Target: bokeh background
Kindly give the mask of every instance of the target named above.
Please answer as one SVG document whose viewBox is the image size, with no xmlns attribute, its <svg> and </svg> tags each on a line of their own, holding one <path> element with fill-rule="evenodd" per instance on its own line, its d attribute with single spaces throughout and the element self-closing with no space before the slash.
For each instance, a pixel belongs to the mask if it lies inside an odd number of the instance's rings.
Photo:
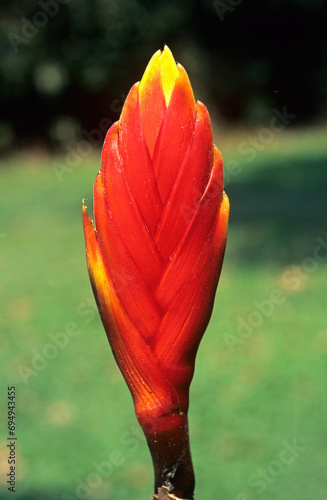
<svg viewBox="0 0 327 500">
<path fill-rule="evenodd" d="M 1 0 L 0 13 L 0 227 L 1 361 L 0 498 L 13 498 L 6 485 L 8 469 L 7 386 L 16 386 L 17 422 L 17 500 L 126 499 L 143 500 L 152 496 L 151 460 L 133 412 L 131 398 L 112 357 L 96 308 L 87 276 L 81 220 L 81 198 L 92 198 L 92 185 L 100 164 L 101 145 L 107 128 L 118 118 L 126 95 L 134 82 L 139 80 L 153 52 L 167 44 L 189 73 L 195 95 L 210 109 L 217 146 L 222 150 L 225 163 L 225 184 L 231 203 L 230 229 L 226 256 L 212 319 L 200 348 L 191 393 L 190 421 L 191 441 L 197 482 L 196 498 L 203 500 L 222 498 L 229 500 L 327 500 L 325 459 L 327 440 L 326 367 L 327 347 L 326 302 L 327 259 L 326 192 L 327 3 L 322 0 L 217 0 L 213 1 L 81 0 Z"/>
</svg>

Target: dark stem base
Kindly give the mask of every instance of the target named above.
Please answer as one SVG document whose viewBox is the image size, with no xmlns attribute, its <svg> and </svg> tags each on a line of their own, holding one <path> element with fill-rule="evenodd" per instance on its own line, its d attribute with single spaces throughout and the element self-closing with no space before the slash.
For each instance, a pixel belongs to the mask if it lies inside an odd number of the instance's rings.
<svg viewBox="0 0 327 500">
<path fill-rule="evenodd" d="M 140 421 L 142 427 L 147 439 L 153 462 L 155 477 L 155 484 L 153 500 L 166 500 L 170 499 L 185 500 L 193 500 L 193 495 L 195 483 L 193 467 L 190 450 L 187 414 L 177 410 L 150 421 Z"/>
</svg>

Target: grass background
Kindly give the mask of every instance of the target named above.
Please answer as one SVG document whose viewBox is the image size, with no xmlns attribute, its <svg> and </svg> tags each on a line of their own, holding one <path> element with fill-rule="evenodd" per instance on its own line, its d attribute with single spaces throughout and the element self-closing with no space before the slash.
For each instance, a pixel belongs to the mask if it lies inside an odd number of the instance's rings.
<svg viewBox="0 0 327 500">
<path fill-rule="evenodd" d="M 326 210 L 327 161 L 326 128 L 317 128 L 276 132 L 268 144 L 263 144 L 259 130 L 216 131 L 216 142 L 224 154 L 228 195 L 231 202 L 230 228 L 226 256 L 213 316 L 200 348 L 191 393 L 190 422 L 191 443 L 196 475 L 196 499 L 201 500 L 223 499 L 228 500 L 327 500 L 325 464 L 327 437 L 326 408 L 327 340 L 326 310 L 327 254 Z M 133 413 L 131 398 L 113 359 L 94 302 L 86 269 L 81 217 L 81 198 L 92 198 L 92 186 L 100 164 L 100 153 L 94 152 L 58 178 L 53 161 L 65 165 L 67 158 L 53 158 L 32 152 L 2 162 L 0 166 L 1 197 L 0 258 L 1 370 L 2 374 L 0 454 L 1 487 L 0 498 L 13 498 L 5 483 L 8 466 L 6 415 L 7 386 L 16 385 L 17 425 L 17 500 L 90 499 L 141 500 L 150 499 L 153 481 L 150 456 Z M 259 139 L 253 158 L 243 152 L 250 136 Z M 56 352 L 50 345 L 64 331 L 67 345 Z M 316 238 L 323 238 L 326 248 L 320 247 L 320 262 L 314 256 L 320 244 Z M 295 443 L 301 450 L 292 455 L 283 451 Z M 279 292 L 279 304 L 271 303 L 271 293 Z M 248 325 L 246 335 L 240 335 L 240 323 Z M 101 478 L 97 471 L 103 462 L 107 463 Z M 266 304 L 266 314 L 259 310 Z"/>
</svg>

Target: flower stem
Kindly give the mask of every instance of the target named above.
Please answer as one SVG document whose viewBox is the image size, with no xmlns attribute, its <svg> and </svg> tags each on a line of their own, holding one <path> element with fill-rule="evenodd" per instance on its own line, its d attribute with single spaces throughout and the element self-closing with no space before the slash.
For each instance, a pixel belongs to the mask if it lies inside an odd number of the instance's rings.
<svg viewBox="0 0 327 500">
<path fill-rule="evenodd" d="M 174 410 L 168 414 L 163 415 L 155 419 L 140 420 L 141 425 L 146 436 L 148 444 L 151 454 L 154 468 L 155 484 L 152 500 L 193 500 L 193 495 L 195 482 L 189 442 L 188 421 L 187 414 L 177 410 Z"/>
</svg>

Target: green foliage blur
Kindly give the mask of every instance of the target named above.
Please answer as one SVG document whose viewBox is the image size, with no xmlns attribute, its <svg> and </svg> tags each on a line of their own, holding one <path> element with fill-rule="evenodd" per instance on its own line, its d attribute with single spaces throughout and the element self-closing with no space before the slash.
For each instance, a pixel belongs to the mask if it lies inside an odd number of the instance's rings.
<svg viewBox="0 0 327 500">
<path fill-rule="evenodd" d="M 273 108 L 285 106 L 299 117 L 298 124 L 326 117 L 327 53 L 325 22 L 327 14 L 327 3 L 323 0 L 246 1 L 242 0 L 176 0 L 167 2 L 147 0 L 1 0 L 0 12 L 0 152 L 35 146 L 57 150 L 83 137 L 83 133 L 98 127 L 100 120 L 107 119 L 108 125 L 119 118 L 117 103 L 123 101 L 132 84 L 140 79 L 150 57 L 157 50 L 168 44 L 176 58 L 188 71 L 197 97 L 211 106 L 222 123 L 262 123 Z"/>
<path fill-rule="evenodd" d="M 196 500 L 255 500 L 323 500 L 327 494 L 325 467 L 326 441 L 326 414 L 327 338 L 325 306 L 327 271 L 326 195 L 327 169 L 326 129 L 317 128 L 307 131 L 285 130 L 275 134 L 272 141 L 250 158 L 239 145 L 255 136 L 239 131 L 230 135 L 216 134 L 216 142 L 224 151 L 226 188 L 231 204 L 231 216 L 226 256 L 212 318 L 199 350 L 191 391 L 190 422 L 191 444 L 196 476 Z M 1 355 L 0 498 L 23 500 L 150 500 L 153 481 L 150 455 L 135 416 L 130 395 L 111 353 L 95 304 L 86 268 L 81 215 L 81 197 L 86 196 L 90 215 L 92 210 L 92 185 L 101 160 L 95 152 L 59 179 L 51 166 L 53 158 L 21 155 L 0 163 L 1 260 L 0 325 Z M 5 482 L 7 471 L 6 389 L 13 384 L 16 388 L 17 421 L 17 481 L 15 494 L 7 491 Z"/>
</svg>

